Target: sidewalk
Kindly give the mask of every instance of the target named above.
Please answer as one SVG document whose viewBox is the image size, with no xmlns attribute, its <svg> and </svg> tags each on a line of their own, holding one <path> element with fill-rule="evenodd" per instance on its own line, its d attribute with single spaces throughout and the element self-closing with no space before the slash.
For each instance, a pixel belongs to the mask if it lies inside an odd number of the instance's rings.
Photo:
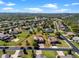
<svg viewBox="0 0 79 59">
<path fill-rule="evenodd" d="M 17 58 L 19 56 L 21 51 L 20 50 L 16 50 L 15 54 L 11 55 L 11 58 Z"/>
<path fill-rule="evenodd" d="M 63 52 L 64 51 L 57 51 L 58 55 L 62 57 L 63 56 L 65 56 Z M 52 46 L 52 48 L 59 48 L 56 46 Z"/>
</svg>

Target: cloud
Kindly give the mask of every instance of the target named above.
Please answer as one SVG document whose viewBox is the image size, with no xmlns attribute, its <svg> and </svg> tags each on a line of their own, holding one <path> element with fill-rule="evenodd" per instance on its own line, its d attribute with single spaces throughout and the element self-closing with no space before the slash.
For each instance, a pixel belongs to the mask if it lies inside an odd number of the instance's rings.
<svg viewBox="0 0 79 59">
<path fill-rule="evenodd" d="M 1 10 L 10 11 L 15 9 L 11 7 L 10 7 L 6 7 Z"/>
<path fill-rule="evenodd" d="M 79 3 L 73 3 L 69 4 L 65 4 L 64 6 L 72 6 L 79 5 Z"/>
<path fill-rule="evenodd" d="M 57 9 L 59 10 L 55 10 L 55 12 L 62 13 L 68 11 L 70 9 Z"/>
<path fill-rule="evenodd" d="M 53 8 L 57 8 L 59 7 L 55 4 L 46 4 L 41 7 Z"/>
<path fill-rule="evenodd" d="M 7 6 L 13 6 L 17 4 L 13 3 L 10 2 L 5 5 Z"/>
<path fill-rule="evenodd" d="M 40 13 L 44 11 L 40 8 L 25 8 L 26 11 L 33 13 Z"/>
<path fill-rule="evenodd" d="M 3 4 L 4 4 L 6 3 L 1 0 L 0 1 L 1 6 Z"/>
<path fill-rule="evenodd" d="M 69 6 L 69 4 L 65 4 L 64 6 Z"/>
<path fill-rule="evenodd" d="M 79 3 L 73 3 L 70 5 L 79 5 Z"/>
</svg>

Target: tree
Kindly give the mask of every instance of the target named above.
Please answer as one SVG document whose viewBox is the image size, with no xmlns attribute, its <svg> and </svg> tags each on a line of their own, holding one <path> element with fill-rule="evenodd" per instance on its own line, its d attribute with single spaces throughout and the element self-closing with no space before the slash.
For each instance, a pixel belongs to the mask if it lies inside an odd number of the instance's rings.
<svg viewBox="0 0 79 59">
<path fill-rule="evenodd" d="M 70 50 L 69 49 L 68 54 L 72 54 L 72 51 Z"/>
<path fill-rule="evenodd" d="M 30 44 L 27 39 L 26 41 L 26 46 L 29 46 Z"/>
</svg>

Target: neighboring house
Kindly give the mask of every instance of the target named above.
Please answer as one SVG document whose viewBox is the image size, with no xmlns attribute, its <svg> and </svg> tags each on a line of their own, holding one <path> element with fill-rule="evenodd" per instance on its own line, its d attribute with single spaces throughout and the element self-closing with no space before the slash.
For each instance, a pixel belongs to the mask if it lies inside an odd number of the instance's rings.
<svg viewBox="0 0 79 59">
<path fill-rule="evenodd" d="M 45 41 L 43 37 L 41 36 L 38 36 L 34 37 L 34 38 L 37 43 L 45 43 Z"/>
<path fill-rule="evenodd" d="M 8 54 L 4 54 L 3 53 L 2 58 L 10 58 L 10 55 Z"/>
<path fill-rule="evenodd" d="M 58 44 L 58 42 L 57 38 L 50 36 L 48 38 L 49 40 L 48 41 L 52 44 Z"/>
<path fill-rule="evenodd" d="M 19 34 L 20 32 L 21 31 L 17 28 L 13 28 L 15 29 L 10 29 L 9 32 L 11 34 Z"/>
<path fill-rule="evenodd" d="M 59 58 L 74 58 L 74 56 L 70 55 L 66 55 L 68 56 L 62 56 Z"/>
<path fill-rule="evenodd" d="M 7 34 L 6 34 L 0 33 L 0 40 L 7 41 L 8 41 L 12 38 Z"/>
<path fill-rule="evenodd" d="M 72 38 L 73 41 L 79 43 L 79 37 L 76 36 Z"/>
<path fill-rule="evenodd" d="M 67 32 L 66 35 L 69 36 L 76 35 L 72 32 Z"/>
<path fill-rule="evenodd" d="M 61 30 L 65 30 L 65 27 L 62 23 L 60 26 Z"/>
<path fill-rule="evenodd" d="M 50 33 L 54 32 L 54 30 L 50 28 L 47 28 L 42 31 L 44 32 Z"/>
</svg>

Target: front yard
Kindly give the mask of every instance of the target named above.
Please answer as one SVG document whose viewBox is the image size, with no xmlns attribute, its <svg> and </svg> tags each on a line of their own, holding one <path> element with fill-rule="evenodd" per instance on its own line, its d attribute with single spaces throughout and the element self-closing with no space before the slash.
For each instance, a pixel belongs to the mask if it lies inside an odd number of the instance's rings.
<svg viewBox="0 0 79 59">
<path fill-rule="evenodd" d="M 44 50 L 43 52 L 43 56 L 45 56 L 47 58 L 56 58 L 57 54 L 56 51 L 52 51 L 46 50 L 48 51 Z"/>
</svg>

